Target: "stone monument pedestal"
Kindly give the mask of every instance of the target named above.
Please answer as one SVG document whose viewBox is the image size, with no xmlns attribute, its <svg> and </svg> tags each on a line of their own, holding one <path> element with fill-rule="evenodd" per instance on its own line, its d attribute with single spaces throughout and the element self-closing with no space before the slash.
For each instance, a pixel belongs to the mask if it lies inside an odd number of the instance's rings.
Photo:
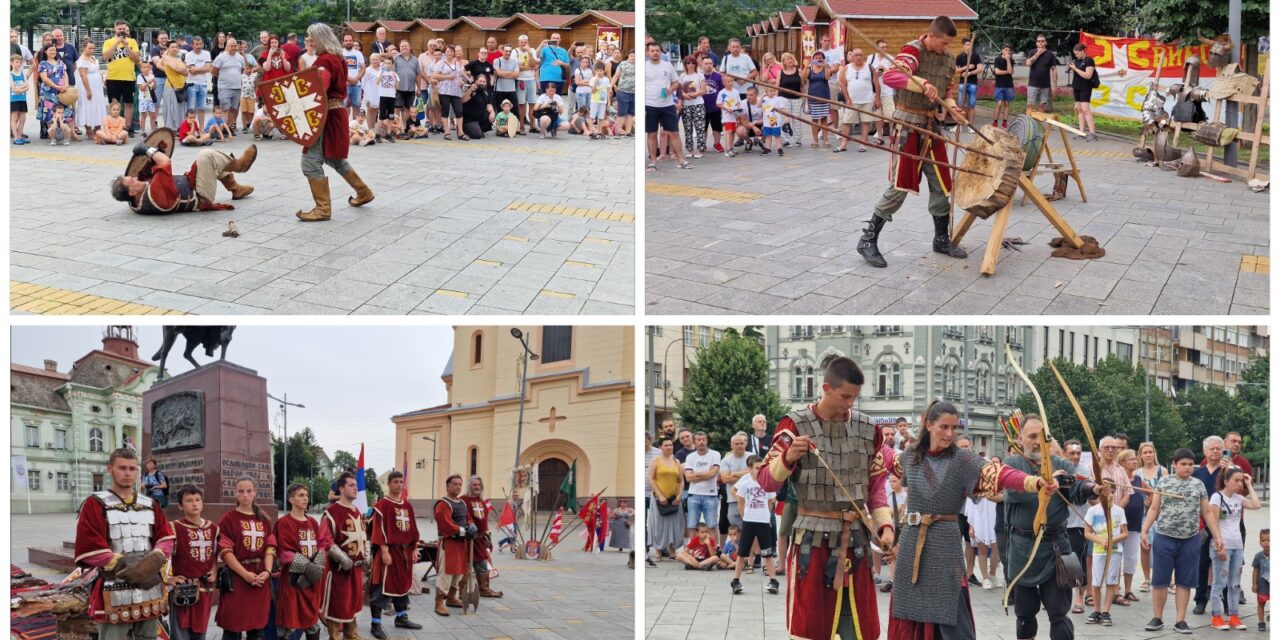
<svg viewBox="0 0 1280 640">
<path fill-rule="evenodd" d="M 172 519 L 181 518 L 176 492 L 184 485 L 192 483 L 204 491 L 204 518 L 215 522 L 236 506 L 234 484 L 242 476 L 252 477 L 258 483 L 258 504 L 274 519 L 277 515 L 274 494 L 266 380 L 255 371 L 226 361 L 215 361 L 190 371 L 158 382 L 143 394 L 143 461 L 154 456 L 160 469 L 168 478 L 171 502 L 165 514 Z"/>
</svg>

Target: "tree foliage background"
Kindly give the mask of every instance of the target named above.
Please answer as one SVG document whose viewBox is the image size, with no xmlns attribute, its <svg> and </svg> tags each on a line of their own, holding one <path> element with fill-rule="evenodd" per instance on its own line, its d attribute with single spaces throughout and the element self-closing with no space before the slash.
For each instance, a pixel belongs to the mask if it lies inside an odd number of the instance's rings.
<svg viewBox="0 0 1280 640">
<path fill-rule="evenodd" d="M 646 18 L 646 33 L 660 42 L 695 45 L 698 38 L 705 35 L 710 39 L 713 47 L 723 50 L 729 37 L 745 38 L 745 27 L 749 24 L 760 21 L 764 16 L 782 10 L 794 10 L 796 1 L 787 2 L 780 0 L 652 0 L 647 3 Z"/>
<path fill-rule="evenodd" d="M 776 424 L 789 410 L 781 403 L 778 393 L 768 385 L 768 363 L 764 350 L 756 340 L 742 336 L 737 331 L 728 330 L 723 338 L 700 350 L 689 371 L 682 395 L 676 399 L 675 408 L 680 417 L 679 426 L 708 433 L 711 448 L 721 451 L 729 450 L 729 440 L 734 433 L 749 429 L 753 415 L 764 414 L 769 424 Z"/>
<path fill-rule="evenodd" d="M 309 428 L 305 428 L 289 436 L 288 443 L 288 471 L 284 470 L 284 441 L 273 433 L 271 435 L 275 483 L 275 494 L 279 503 L 283 506 L 287 506 L 286 488 L 289 484 L 300 483 L 308 486 L 311 510 L 316 510 L 317 505 L 325 506 L 331 480 L 326 474 L 327 471 L 316 467 L 317 461 L 315 451 L 318 445 L 315 435 Z"/>
</svg>

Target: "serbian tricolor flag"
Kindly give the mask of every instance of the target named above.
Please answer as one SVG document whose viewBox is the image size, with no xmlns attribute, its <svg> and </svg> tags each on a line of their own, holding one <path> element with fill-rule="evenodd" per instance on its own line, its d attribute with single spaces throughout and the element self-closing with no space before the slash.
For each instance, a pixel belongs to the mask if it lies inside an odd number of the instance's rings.
<svg viewBox="0 0 1280 640">
<path fill-rule="evenodd" d="M 356 471 L 356 479 L 358 491 L 354 504 L 359 510 L 362 515 L 366 514 L 369 508 L 366 489 L 365 457 L 364 444 L 362 443 Z"/>
<path fill-rule="evenodd" d="M 552 522 L 549 534 L 549 538 L 553 545 L 558 544 L 560 535 L 562 531 L 562 522 L 563 508 L 558 509 Z"/>
</svg>

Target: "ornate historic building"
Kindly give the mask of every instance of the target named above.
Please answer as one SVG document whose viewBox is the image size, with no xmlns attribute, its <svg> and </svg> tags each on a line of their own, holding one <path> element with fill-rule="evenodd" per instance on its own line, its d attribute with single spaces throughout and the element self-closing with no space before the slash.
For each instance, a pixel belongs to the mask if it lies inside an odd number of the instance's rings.
<svg viewBox="0 0 1280 640">
<path fill-rule="evenodd" d="M 104 332 L 101 349 L 94 350 L 77 360 L 68 372 L 59 371 L 56 361 L 46 360 L 42 369 L 11 362 L 11 456 L 26 456 L 30 491 L 11 488 L 11 506 L 15 512 L 24 512 L 29 504 L 32 512 L 73 512 L 87 494 L 103 488 L 107 454 L 119 446 L 141 447 L 142 393 L 154 383 L 159 369 L 139 357 L 134 328 L 127 326 L 110 326 Z"/>
</svg>

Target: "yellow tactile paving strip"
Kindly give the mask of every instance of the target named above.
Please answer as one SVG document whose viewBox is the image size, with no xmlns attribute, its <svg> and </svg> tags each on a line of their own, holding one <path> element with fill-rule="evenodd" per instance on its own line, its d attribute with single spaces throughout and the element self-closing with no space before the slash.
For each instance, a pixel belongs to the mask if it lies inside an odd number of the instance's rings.
<svg viewBox="0 0 1280 640">
<path fill-rule="evenodd" d="M 1242 258 L 1240 271 L 1247 273 L 1269 274 L 1269 256 L 1244 255 Z"/>
<path fill-rule="evenodd" d="M 706 199 L 730 202 L 744 203 L 759 199 L 764 194 L 746 191 L 733 191 L 686 185 L 654 182 L 647 179 L 646 184 L 646 191 L 652 193 L 696 199 Z"/>
<path fill-rule="evenodd" d="M 186 315 L 184 312 L 128 302 L 86 293 L 18 281 L 10 281 L 10 304 L 12 310 L 38 314 L 55 315 Z"/>
<path fill-rule="evenodd" d="M 1078 147 L 1072 147 L 1073 155 L 1078 156 L 1120 159 L 1133 159 L 1132 152 L 1112 151 L 1104 151 L 1089 149 L 1082 149 Z M 1067 158 L 1064 150 L 1050 147 L 1056 161 L 1061 161 L 1065 162 Z"/>
<path fill-rule="evenodd" d="M 29 158 L 43 160 L 63 161 L 86 164 L 94 164 L 124 168 L 127 164 L 128 158 L 107 158 L 58 152 L 11 149 L 10 154 L 12 158 Z"/>
<path fill-rule="evenodd" d="M 504 144 L 501 150 L 502 153 L 514 153 L 532 155 L 568 157 L 575 155 L 561 150 L 514 144 Z M 459 144 L 465 145 L 470 144 L 484 151 L 491 151 L 491 147 L 482 147 L 471 141 L 445 140 L 436 135 L 429 139 L 423 140 L 398 140 L 397 144 L 405 142 L 412 144 L 443 147 L 448 146 L 457 150 Z"/>
<path fill-rule="evenodd" d="M 560 215 L 572 217 L 579 217 L 627 223 L 634 223 L 635 218 L 633 214 L 599 209 L 542 204 L 520 201 L 512 201 L 505 209 L 509 211 L 522 211 L 536 213 Z"/>
</svg>

